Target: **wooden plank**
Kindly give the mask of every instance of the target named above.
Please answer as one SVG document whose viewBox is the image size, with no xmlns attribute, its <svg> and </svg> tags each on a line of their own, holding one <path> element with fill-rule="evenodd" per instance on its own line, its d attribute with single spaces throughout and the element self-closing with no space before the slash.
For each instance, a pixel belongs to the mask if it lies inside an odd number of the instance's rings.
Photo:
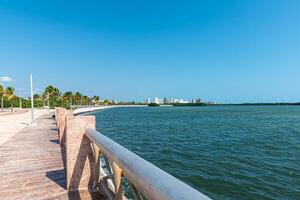
<svg viewBox="0 0 300 200">
<path fill-rule="evenodd" d="M 59 140 L 55 120 L 51 117 L 53 113 L 51 114 L 47 114 L 36 120 L 37 126 L 28 126 L 22 130 L 0 147 L 0 199 L 93 199 L 97 197 L 99 199 L 106 199 L 106 197 L 101 194 L 91 194 L 87 191 L 68 193 L 66 189 L 66 176 L 64 163 L 65 155 L 65 150 L 64 146 L 59 144 Z"/>
</svg>

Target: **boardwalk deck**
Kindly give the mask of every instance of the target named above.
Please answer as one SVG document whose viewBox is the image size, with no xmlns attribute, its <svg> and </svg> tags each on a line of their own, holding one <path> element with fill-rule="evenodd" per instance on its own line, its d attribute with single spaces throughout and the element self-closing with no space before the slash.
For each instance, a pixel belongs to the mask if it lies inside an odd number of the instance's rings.
<svg viewBox="0 0 300 200">
<path fill-rule="evenodd" d="M 64 162 L 65 154 L 64 147 L 59 144 L 56 126 L 55 122 L 51 115 L 47 114 L 36 120 L 37 126 L 28 126 L 19 132 L 4 144 L 0 146 L 0 199 L 6 200 L 15 199 L 90 199 L 92 198 L 89 192 L 85 191 L 78 193 L 68 193 L 66 190 L 66 178 Z M 99 193 L 93 194 L 93 198 L 106 199 Z"/>
</svg>

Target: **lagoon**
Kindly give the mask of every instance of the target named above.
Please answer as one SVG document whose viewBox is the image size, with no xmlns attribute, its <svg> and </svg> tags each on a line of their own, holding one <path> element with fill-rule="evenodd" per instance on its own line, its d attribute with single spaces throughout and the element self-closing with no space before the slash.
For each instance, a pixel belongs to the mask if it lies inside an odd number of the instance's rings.
<svg viewBox="0 0 300 200">
<path fill-rule="evenodd" d="M 93 113 L 97 118 L 96 129 L 120 144 L 200 191 L 214 199 L 300 199 L 300 106 L 207 106 L 205 107 L 142 107 L 116 108 L 104 110 Z"/>
</svg>

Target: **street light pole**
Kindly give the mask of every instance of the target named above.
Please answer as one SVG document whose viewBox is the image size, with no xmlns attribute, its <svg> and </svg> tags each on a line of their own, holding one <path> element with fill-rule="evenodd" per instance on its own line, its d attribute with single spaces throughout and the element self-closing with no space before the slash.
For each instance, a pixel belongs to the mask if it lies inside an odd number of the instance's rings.
<svg viewBox="0 0 300 200">
<path fill-rule="evenodd" d="M 31 123 L 33 123 L 34 119 L 34 111 L 33 96 L 33 86 L 32 73 L 30 76 L 30 80 L 31 94 Z"/>
</svg>

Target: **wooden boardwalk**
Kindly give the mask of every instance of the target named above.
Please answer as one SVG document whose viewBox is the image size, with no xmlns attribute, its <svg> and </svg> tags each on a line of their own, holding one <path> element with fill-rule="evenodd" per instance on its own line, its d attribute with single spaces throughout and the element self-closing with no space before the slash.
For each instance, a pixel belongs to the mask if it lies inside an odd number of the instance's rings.
<svg viewBox="0 0 300 200">
<path fill-rule="evenodd" d="M 66 189 L 66 181 L 65 164 L 64 160 L 65 156 L 65 148 L 59 144 L 55 120 L 52 118 L 52 114 L 47 114 L 36 120 L 37 125 L 33 126 L 28 126 L 19 132 L 4 144 L 0 148 L 0 199 L 3 200 L 28 199 L 90 199 L 92 198 L 89 192 L 87 191 L 68 193 Z M 106 199 L 101 194 L 92 194 L 93 198 L 102 199 Z"/>
</svg>

